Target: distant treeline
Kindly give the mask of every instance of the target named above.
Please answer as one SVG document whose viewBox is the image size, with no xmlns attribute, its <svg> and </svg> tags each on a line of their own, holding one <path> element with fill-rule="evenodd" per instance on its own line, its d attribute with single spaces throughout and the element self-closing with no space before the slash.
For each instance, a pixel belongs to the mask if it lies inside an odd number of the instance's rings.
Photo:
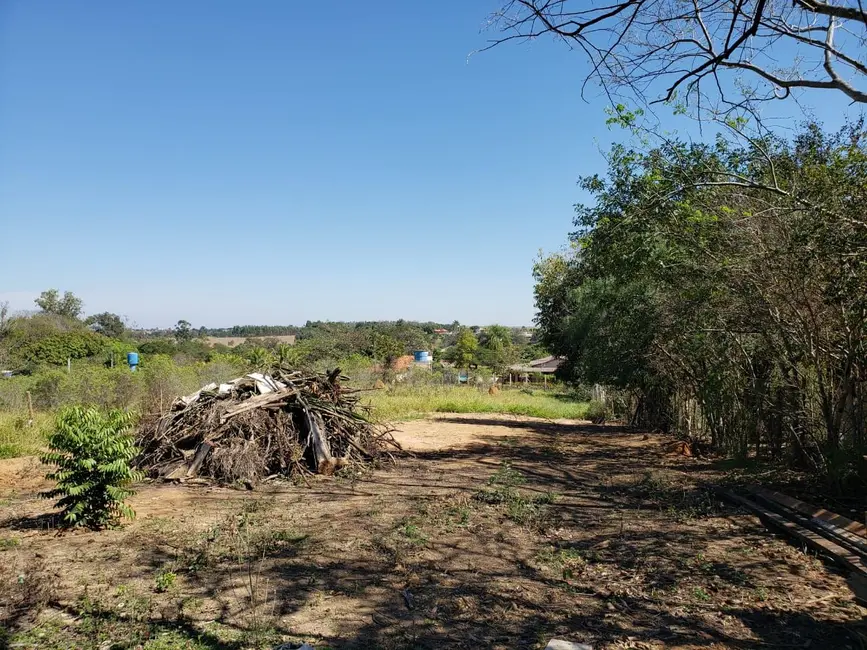
<svg viewBox="0 0 867 650">
<path fill-rule="evenodd" d="M 197 333 L 202 336 L 223 337 L 260 337 L 297 335 L 302 338 L 318 335 L 324 332 L 335 331 L 343 332 L 354 330 L 374 329 L 380 327 L 391 327 L 421 330 L 429 334 L 433 334 L 435 330 L 442 329 L 452 330 L 460 326 L 458 322 L 448 323 L 422 322 L 400 320 L 396 321 L 353 321 L 349 322 L 315 321 L 307 321 L 304 326 L 288 325 L 237 325 L 227 328 L 198 328 Z"/>
<path fill-rule="evenodd" d="M 228 328 L 201 328 L 197 331 L 200 335 L 216 337 L 262 337 L 294 335 L 298 333 L 299 327 L 290 325 L 238 325 Z"/>
<path fill-rule="evenodd" d="M 248 362 L 258 367 L 270 359 L 294 365 L 309 366 L 356 357 L 369 359 L 388 367 L 400 357 L 421 350 L 431 351 L 436 359 L 465 365 L 476 364 L 501 370 L 511 363 L 547 355 L 529 328 L 493 325 L 466 327 L 455 321 L 448 323 L 399 320 L 349 322 L 309 321 L 300 327 L 289 325 L 239 325 L 228 328 L 197 327 L 185 320 L 179 320 L 175 328 L 154 330 L 128 329 L 122 317 L 108 312 L 83 317 L 83 301 L 71 292 L 63 293 L 52 289 L 44 292 L 36 302 L 41 311 L 35 313 L 10 315 L 7 306 L 0 304 L 0 369 L 17 373 L 38 373 L 47 368 L 66 365 L 72 360 L 87 359 L 94 364 L 110 366 L 125 359 L 128 352 L 142 353 L 142 367 L 154 356 L 171 357 L 180 363 L 221 360 L 236 364 Z M 294 345 L 278 338 L 295 335 Z M 227 341 L 206 341 L 207 337 L 224 337 Z"/>
</svg>

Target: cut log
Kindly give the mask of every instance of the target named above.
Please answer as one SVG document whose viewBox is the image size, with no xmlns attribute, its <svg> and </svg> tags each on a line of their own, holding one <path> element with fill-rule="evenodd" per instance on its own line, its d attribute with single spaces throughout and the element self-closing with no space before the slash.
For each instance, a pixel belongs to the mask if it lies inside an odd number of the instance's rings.
<svg viewBox="0 0 867 650">
<path fill-rule="evenodd" d="M 334 472 L 334 463 L 326 436 L 324 423 L 321 417 L 317 414 L 312 414 L 308 408 L 304 412 L 309 436 L 308 443 L 313 449 L 315 463 L 319 473 L 328 475 Z"/>
<path fill-rule="evenodd" d="M 207 441 L 204 441 L 198 445 L 192 461 L 186 473 L 187 478 L 196 476 L 202 464 L 213 447 L 213 444 Z"/>
<path fill-rule="evenodd" d="M 366 450 L 362 447 L 351 437 L 347 436 L 345 439 L 348 444 L 362 454 L 363 456 L 367 458 L 371 457 L 370 452 Z"/>
<path fill-rule="evenodd" d="M 337 384 L 342 372 L 341 368 L 337 367 L 327 375 L 328 382 L 332 384 L 332 385 Z"/>
</svg>

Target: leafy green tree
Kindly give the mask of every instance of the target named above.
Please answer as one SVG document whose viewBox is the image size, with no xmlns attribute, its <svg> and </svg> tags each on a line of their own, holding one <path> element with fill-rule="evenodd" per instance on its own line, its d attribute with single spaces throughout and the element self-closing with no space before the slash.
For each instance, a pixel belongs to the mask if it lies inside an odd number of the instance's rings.
<svg viewBox="0 0 867 650">
<path fill-rule="evenodd" d="M 171 339 L 165 338 L 158 338 L 145 341 L 138 345 L 138 349 L 142 354 L 157 355 L 175 355 L 178 351 L 178 346 Z"/>
<path fill-rule="evenodd" d="M 80 316 L 83 308 L 83 301 L 68 290 L 61 297 L 57 289 L 50 289 L 41 293 L 39 297 L 34 302 L 43 312 L 76 319 Z"/>
<path fill-rule="evenodd" d="M 482 332 L 481 339 L 481 345 L 486 348 L 491 349 L 498 349 L 512 346 L 512 333 L 509 327 L 493 324 L 485 327 Z"/>
<path fill-rule="evenodd" d="M 397 339 L 389 334 L 374 331 L 371 338 L 371 351 L 370 356 L 375 359 L 385 362 L 386 366 L 391 366 L 397 358 L 404 354 L 406 350 L 405 346 Z"/>
<path fill-rule="evenodd" d="M 475 361 L 476 355 L 479 345 L 478 339 L 471 329 L 467 328 L 462 328 L 458 333 L 455 344 L 453 347 L 451 358 L 459 367 L 466 367 Z"/>
<path fill-rule="evenodd" d="M 745 135 L 739 122 L 727 124 L 732 137 L 720 136 L 710 144 L 681 142 L 663 138 L 655 148 L 615 146 L 608 157 L 608 174 L 583 179 L 583 187 L 594 196 L 593 204 L 578 206 L 571 249 L 539 261 L 535 268 L 538 320 L 544 344 L 553 352 L 569 359 L 562 371 L 577 381 L 614 384 L 638 396 L 635 422 L 702 438 L 721 451 L 787 459 L 826 473 L 841 485 L 867 446 L 859 413 L 865 406 L 862 374 L 867 367 L 867 227 L 862 206 L 867 200 L 867 130 L 858 122 L 830 135 L 816 125 L 808 125 L 790 141 L 759 134 Z"/>
<path fill-rule="evenodd" d="M 10 319 L 10 307 L 8 301 L 2 301 L 0 304 L 0 337 L 6 332 Z"/>
<path fill-rule="evenodd" d="M 499 325 L 491 325 L 484 328 L 481 334 L 481 356 L 484 364 L 500 372 L 517 359 L 518 355 L 517 350 L 513 343 L 513 336 L 510 328 Z"/>
<path fill-rule="evenodd" d="M 105 339 L 99 335 L 86 330 L 60 332 L 23 342 L 17 351 L 18 358 L 30 363 L 44 363 L 56 365 L 61 365 L 66 363 L 69 358 L 78 359 L 96 356 L 104 351 L 106 343 Z"/>
<path fill-rule="evenodd" d="M 178 343 L 192 340 L 194 337 L 194 332 L 191 323 L 183 319 L 178 321 L 174 329 L 174 335 Z"/>
<path fill-rule="evenodd" d="M 59 498 L 55 505 L 61 509 L 61 522 L 67 527 L 84 526 L 95 529 L 116 525 L 121 517 L 133 518 L 136 514 L 124 501 L 134 493 L 128 487 L 143 478 L 143 473 L 131 469 L 130 462 L 138 452 L 129 433 L 133 423 L 133 415 L 119 410 L 104 412 L 96 408 L 75 406 L 65 409 L 58 415 L 55 430 L 48 439 L 49 452 L 41 456 L 42 463 L 56 467 L 46 477 L 57 482 L 56 487 L 44 493 L 43 498 Z"/>
<path fill-rule="evenodd" d="M 121 317 L 116 314 L 107 312 L 102 313 L 89 316 L 84 321 L 86 325 L 92 326 L 95 331 L 107 337 L 118 339 L 122 338 L 126 329 L 125 325 Z"/>
<path fill-rule="evenodd" d="M 275 350 L 275 355 L 278 362 L 282 365 L 294 365 L 297 361 L 297 355 L 294 346 L 284 343 L 280 343 Z"/>
</svg>

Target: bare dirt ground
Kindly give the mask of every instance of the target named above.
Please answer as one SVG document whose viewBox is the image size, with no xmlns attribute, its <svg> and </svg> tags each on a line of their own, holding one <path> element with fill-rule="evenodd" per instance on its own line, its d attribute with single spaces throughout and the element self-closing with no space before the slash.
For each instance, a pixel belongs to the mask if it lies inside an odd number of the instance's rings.
<svg viewBox="0 0 867 650">
<path fill-rule="evenodd" d="M 499 416 L 446 415 L 404 424 L 397 436 L 411 455 L 361 475 L 287 483 L 267 483 L 254 492 L 202 485 L 144 484 L 132 501 L 138 519 L 119 530 L 57 534 L 48 515 L 52 505 L 36 496 L 46 486 L 34 458 L 0 462 L 0 618 L 15 635 L 6 637 L 9 648 L 243 648 L 304 639 L 319 648 L 541 648 L 553 636 L 591 643 L 596 649 L 653 648 L 706 649 L 788 648 L 865 648 L 864 610 L 855 603 L 842 575 L 768 532 L 755 519 L 724 506 L 702 485 L 719 478 L 711 462 L 667 454 L 665 440 L 611 426 Z"/>
</svg>

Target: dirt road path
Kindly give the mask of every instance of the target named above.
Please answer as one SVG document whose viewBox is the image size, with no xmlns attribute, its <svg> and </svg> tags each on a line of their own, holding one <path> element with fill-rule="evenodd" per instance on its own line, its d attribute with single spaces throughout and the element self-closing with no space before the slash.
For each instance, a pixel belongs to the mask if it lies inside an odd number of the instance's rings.
<svg viewBox="0 0 867 650">
<path fill-rule="evenodd" d="M 146 485 L 132 501 L 140 517 L 122 530 L 57 536 L 45 526 L 50 505 L 34 496 L 42 484 L 25 460 L 0 468 L 0 495 L 4 495 L 0 540 L 6 539 L 4 582 L 22 570 L 53 583 L 49 611 L 80 611 L 83 593 L 103 618 L 117 623 L 102 633 L 131 638 L 130 624 L 152 636 L 188 629 L 211 640 L 182 648 L 246 648 L 256 629 L 282 640 L 307 640 L 322 648 L 541 648 L 552 635 L 587 642 L 598 648 L 858 648 L 864 610 L 855 604 L 843 578 L 814 559 L 770 535 L 752 518 L 730 511 L 700 486 L 715 475 L 712 463 L 665 454 L 665 440 L 613 427 L 505 416 L 443 416 L 404 424 L 397 436 L 409 454 L 395 466 L 387 465 L 363 475 L 311 480 L 308 484 L 267 484 L 254 493 L 206 486 Z M 80 640 L 73 646 L 16 640 L 22 647 L 91 647 L 79 622 L 53 621 L 59 638 Z M 134 599 L 148 613 L 139 619 L 120 617 Z M 175 576 L 171 587 L 160 590 L 154 580 L 168 571 Z M 20 607 L 13 621 L 6 603 L 7 625 L 24 624 Z M 245 576 L 256 575 L 253 598 Z"/>
</svg>

